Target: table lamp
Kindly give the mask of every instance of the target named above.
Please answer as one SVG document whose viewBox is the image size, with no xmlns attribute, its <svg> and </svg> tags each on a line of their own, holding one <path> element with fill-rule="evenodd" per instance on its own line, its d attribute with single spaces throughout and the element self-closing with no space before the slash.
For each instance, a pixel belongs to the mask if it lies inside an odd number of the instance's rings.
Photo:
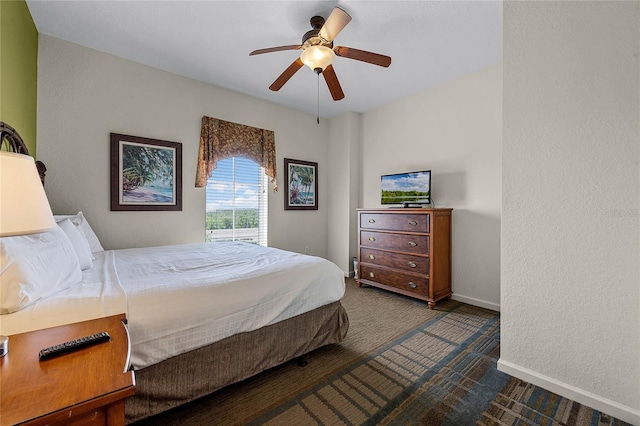
<svg viewBox="0 0 640 426">
<path fill-rule="evenodd" d="M 6 237 L 33 234 L 49 231 L 54 228 L 56 224 L 33 158 L 28 155 L 4 151 L 0 151 L 0 237 Z M 8 338 L 0 335 L 0 358 L 8 352 Z"/>
</svg>

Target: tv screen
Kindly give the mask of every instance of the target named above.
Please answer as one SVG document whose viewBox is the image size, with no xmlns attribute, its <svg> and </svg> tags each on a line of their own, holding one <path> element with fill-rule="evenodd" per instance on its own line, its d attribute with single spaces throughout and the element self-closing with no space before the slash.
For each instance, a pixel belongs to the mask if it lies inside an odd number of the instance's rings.
<svg viewBox="0 0 640 426">
<path fill-rule="evenodd" d="M 385 205 L 394 204 L 402 205 L 406 207 L 413 204 L 429 204 L 431 201 L 431 189 L 430 180 L 431 170 L 422 171 L 403 173 L 385 175 L 381 176 L 381 204 Z"/>
</svg>

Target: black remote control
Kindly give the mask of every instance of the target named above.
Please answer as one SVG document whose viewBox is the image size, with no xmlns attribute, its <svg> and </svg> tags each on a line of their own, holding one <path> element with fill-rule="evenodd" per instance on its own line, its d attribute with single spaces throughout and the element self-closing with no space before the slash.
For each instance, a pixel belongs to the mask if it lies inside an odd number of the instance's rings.
<svg viewBox="0 0 640 426">
<path fill-rule="evenodd" d="M 110 335 L 106 332 L 101 332 L 92 335 L 73 340 L 43 349 L 39 353 L 39 359 L 43 360 L 79 349 L 102 342 L 110 340 Z"/>
</svg>

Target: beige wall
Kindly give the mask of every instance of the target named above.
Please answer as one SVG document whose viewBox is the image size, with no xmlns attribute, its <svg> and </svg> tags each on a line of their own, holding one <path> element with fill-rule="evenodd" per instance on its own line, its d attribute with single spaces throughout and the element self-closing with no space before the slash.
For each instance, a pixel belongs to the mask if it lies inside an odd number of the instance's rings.
<svg viewBox="0 0 640 426">
<path fill-rule="evenodd" d="M 620 2 L 504 2 L 504 57 L 502 241 L 501 315 L 501 351 L 499 369 L 637 425 L 640 421 L 640 101 L 640 3 L 636 1 Z"/>
<path fill-rule="evenodd" d="M 353 272 L 353 266 L 352 257 L 357 256 L 357 219 L 356 212 L 360 190 L 360 133 L 361 118 L 360 114 L 350 112 L 334 118 L 329 122 L 328 151 L 328 190 L 329 195 L 328 216 L 328 257 L 350 276 Z"/>
<path fill-rule="evenodd" d="M 449 207 L 454 209 L 452 218 L 453 290 L 455 299 L 497 310 L 500 302 L 500 264 L 501 142 L 502 66 L 496 65 L 485 70 L 436 87 L 419 94 L 366 113 L 362 114 L 362 154 L 361 207 L 380 207 L 380 176 L 385 174 L 430 169 L 432 173 L 432 193 L 437 207 Z"/>
<path fill-rule="evenodd" d="M 253 98 L 122 59 L 41 34 L 39 46 L 38 101 L 38 156 L 48 167 L 46 188 L 54 213 L 72 213 L 83 210 L 106 249 L 205 241 L 205 188 L 194 188 L 195 173 L 201 117 L 205 115 L 275 131 L 280 192 L 269 194 L 269 245 L 302 253 L 307 245 L 311 255 L 327 256 L 327 185 L 328 177 L 326 137 L 328 124 L 324 120 L 317 126 L 314 117 Z M 110 132 L 179 142 L 183 143 L 183 212 L 110 212 L 109 136 Z M 319 211 L 284 211 L 283 161 L 284 157 L 316 162 L 319 166 Z"/>
</svg>

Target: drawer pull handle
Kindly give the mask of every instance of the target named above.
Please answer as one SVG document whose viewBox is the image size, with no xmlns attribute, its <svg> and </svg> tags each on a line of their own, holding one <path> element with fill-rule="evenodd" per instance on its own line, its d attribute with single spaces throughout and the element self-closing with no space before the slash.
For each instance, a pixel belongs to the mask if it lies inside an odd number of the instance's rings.
<svg viewBox="0 0 640 426">
<path fill-rule="evenodd" d="M 375 219 L 372 219 L 372 218 L 368 220 L 368 222 L 373 224 L 374 222 L 375 224 Z"/>
<path fill-rule="evenodd" d="M 409 241 L 408 244 L 412 247 L 416 247 L 417 245 L 418 244 L 412 241 Z"/>
<path fill-rule="evenodd" d="M 369 241 L 375 241 L 375 237 L 369 237 Z"/>
<path fill-rule="evenodd" d="M 417 266 L 417 264 L 416 263 L 411 261 L 412 262 L 408 262 L 408 265 L 413 268 L 416 268 Z"/>
<path fill-rule="evenodd" d="M 414 289 L 418 287 L 417 286 L 414 282 L 410 282 L 408 283 L 409 287 L 410 287 Z"/>
<path fill-rule="evenodd" d="M 408 223 L 413 226 L 417 226 L 417 221 L 413 220 Z"/>
<path fill-rule="evenodd" d="M 370 272 L 369 275 L 371 278 L 375 278 L 375 274 L 372 272 Z"/>
<path fill-rule="evenodd" d="M 374 260 L 375 258 L 376 257 L 372 254 L 368 254 L 370 255 L 368 256 L 370 260 Z"/>
</svg>

